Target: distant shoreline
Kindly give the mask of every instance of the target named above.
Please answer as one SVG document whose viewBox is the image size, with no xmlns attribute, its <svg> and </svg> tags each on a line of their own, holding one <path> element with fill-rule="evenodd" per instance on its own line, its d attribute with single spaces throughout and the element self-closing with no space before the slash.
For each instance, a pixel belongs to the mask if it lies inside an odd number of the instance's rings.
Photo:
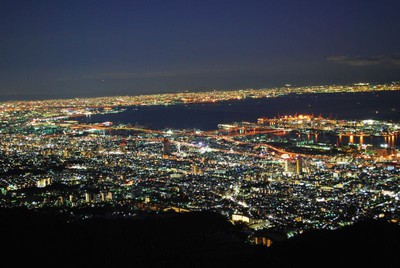
<svg viewBox="0 0 400 268">
<path fill-rule="evenodd" d="M 172 129 L 195 128 L 203 130 L 215 130 L 218 124 L 244 121 L 255 122 L 260 117 L 273 117 L 281 115 L 308 114 L 321 115 L 325 117 L 331 117 L 339 119 L 374 119 L 390 121 L 399 120 L 400 116 L 400 105 L 396 100 L 400 99 L 400 91 L 382 91 L 377 96 L 374 92 L 313 94 L 295 95 L 291 94 L 274 98 L 231 100 L 214 103 L 202 103 L 146 106 L 131 106 L 121 113 L 101 114 L 96 114 L 88 118 L 84 117 L 74 118 L 83 123 L 96 123 L 108 121 L 125 124 L 139 123 L 153 129 L 174 128 Z"/>
<path fill-rule="evenodd" d="M 209 89 L 199 90 L 157 91 L 145 93 L 129 94 L 129 92 L 124 92 L 120 94 L 111 94 L 107 93 L 94 96 L 90 96 L 86 94 L 80 96 L 67 94 L 56 94 L 58 95 L 44 93 L 32 94 L 12 94 L 0 95 L 0 104 L 6 102 L 26 102 L 67 101 L 72 101 L 78 99 L 92 100 L 94 99 L 137 98 L 145 98 L 158 96 L 163 97 L 175 95 L 184 96 L 190 95 L 219 94 L 227 93 L 231 94 L 247 92 L 264 92 L 277 95 L 274 96 L 286 95 L 292 93 L 298 94 L 321 93 L 359 92 L 389 91 L 400 90 L 400 82 L 392 82 L 390 83 L 382 83 L 380 84 L 372 83 L 335 84 L 298 86 L 287 85 L 278 87 L 254 88 L 230 89 Z"/>
</svg>

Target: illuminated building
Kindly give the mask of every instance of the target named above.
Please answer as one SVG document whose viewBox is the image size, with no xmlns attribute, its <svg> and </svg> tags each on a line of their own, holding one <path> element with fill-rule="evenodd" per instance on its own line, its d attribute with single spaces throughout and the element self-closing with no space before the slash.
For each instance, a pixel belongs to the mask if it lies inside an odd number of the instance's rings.
<svg viewBox="0 0 400 268">
<path fill-rule="evenodd" d="M 284 170 L 285 172 L 289 172 L 290 170 L 289 171 L 290 160 L 289 159 L 285 159 L 284 162 Z"/>
<path fill-rule="evenodd" d="M 86 203 L 90 203 L 92 201 L 91 194 L 89 193 L 85 193 L 85 201 Z"/>
<path fill-rule="evenodd" d="M 296 174 L 299 175 L 302 171 L 302 159 L 299 157 L 297 157 L 296 160 Z"/>
<path fill-rule="evenodd" d="M 100 193 L 101 197 L 101 201 L 103 202 L 106 201 L 106 196 L 104 192 L 102 192 Z"/>
<path fill-rule="evenodd" d="M 257 124 L 266 124 L 268 122 L 268 118 L 262 117 L 257 119 Z"/>
<path fill-rule="evenodd" d="M 250 223 L 251 219 L 248 217 L 243 215 L 237 214 L 233 214 L 231 218 L 231 219 L 233 222 L 240 221 L 248 223 Z"/>
<path fill-rule="evenodd" d="M 42 188 L 47 186 L 51 184 L 51 179 L 49 178 L 44 178 L 46 179 L 42 179 L 38 181 L 37 182 L 37 186 L 38 188 Z"/>
<path fill-rule="evenodd" d="M 192 167 L 192 173 L 195 174 L 199 174 L 199 169 L 197 165 L 195 164 L 193 164 Z"/>
<path fill-rule="evenodd" d="M 167 138 L 164 138 L 163 141 L 163 156 L 167 156 L 171 154 L 170 142 L 169 141 Z"/>
</svg>

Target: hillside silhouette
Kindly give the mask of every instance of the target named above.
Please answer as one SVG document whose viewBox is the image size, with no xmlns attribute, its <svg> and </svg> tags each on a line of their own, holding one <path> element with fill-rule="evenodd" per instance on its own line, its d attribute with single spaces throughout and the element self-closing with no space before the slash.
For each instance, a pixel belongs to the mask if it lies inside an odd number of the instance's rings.
<svg viewBox="0 0 400 268">
<path fill-rule="evenodd" d="M 247 234 L 218 214 L 206 212 L 199 212 L 183 214 L 149 214 L 137 219 L 118 219 L 96 218 L 69 223 L 63 218 L 50 213 L 34 212 L 22 209 L 0 210 L 0 227 L 2 231 L 4 249 L 0 255 L 5 260 L 10 260 L 13 265 L 38 265 L 46 267 L 55 266 L 60 264 L 72 267 L 225 267 L 233 266 L 258 267 L 321 267 L 331 264 L 341 266 L 350 262 L 369 267 L 373 264 L 383 267 L 397 267 L 397 254 L 400 248 L 400 227 L 396 224 L 379 221 L 366 221 L 335 231 L 311 231 L 301 236 L 275 243 L 269 248 L 246 243 Z"/>
</svg>

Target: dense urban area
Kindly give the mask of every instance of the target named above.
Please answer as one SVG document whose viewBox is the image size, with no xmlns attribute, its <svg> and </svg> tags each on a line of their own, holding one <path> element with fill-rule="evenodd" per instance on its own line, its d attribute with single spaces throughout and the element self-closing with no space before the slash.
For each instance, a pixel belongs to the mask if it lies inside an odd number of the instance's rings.
<svg viewBox="0 0 400 268">
<path fill-rule="evenodd" d="M 75 221 L 98 216 L 111 217 L 133 217 L 147 213 L 206 211 L 218 212 L 233 222 L 243 224 L 253 232 L 253 243 L 269 245 L 272 241 L 258 238 L 255 234 L 261 230 L 278 231 L 289 237 L 311 229 L 335 229 L 365 219 L 384 219 L 398 223 L 400 199 L 398 139 L 400 123 L 374 120 L 342 120 L 313 115 L 294 114 L 270 118 L 266 117 L 254 118 L 254 122 L 221 122 L 216 130 L 208 131 L 188 129 L 151 129 L 129 124 L 118 124 L 114 122 L 84 123 L 76 119 L 97 114 L 118 113 L 130 106 L 143 106 L 217 102 L 250 98 L 271 98 L 289 94 L 357 92 L 400 90 L 400 84 L 393 83 L 382 85 L 359 84 L 348 86 L 285 87 L 274 89 L 256 89 L 148 95 L 30 101 L 13 101 L 0 103 L 0 206 L 4 208 L 22 207 L 32 209 L 53 208 Z"/>
</svg>

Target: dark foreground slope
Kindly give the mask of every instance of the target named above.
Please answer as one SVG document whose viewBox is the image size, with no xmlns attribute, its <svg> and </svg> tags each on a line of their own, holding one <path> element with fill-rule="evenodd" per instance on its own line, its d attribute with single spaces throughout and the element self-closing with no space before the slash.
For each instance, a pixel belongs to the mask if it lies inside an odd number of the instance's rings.
<svg viewBox="0 0 400 268">
<path fill-rule="evenodd" d="M 12 262 L 35 263 L 47 266 L 62 264 L 72 267 L 80 266 L 91 267 L 164 267 L 168 265 L 190 267 L 209 267 L 219 265 L 243 264 L 255 258 L 251 255 L 256 253 L 251 246 L 244 243 L 246 236 L 235 230 L 231 224 L 218 214 L 204 213 L 149 215 L 140 219 L 110 219 L 98 218 L 68 224 L 57 217 L 23 211 L 4 211 L 0 217 L 0 227 L 4 234 L 3 244 L 7 245 L 5 257 L 15 252 L 22 258 L 13 259 Z"/>
<path fill-rule="evenodd" d="M 3 249 L 0 254 L 3 261 L 9 260 L 14 265 L 26 264 L 30 267 L 37 264 L 47 267 L 63 264 L 72 267 L 206 267 L 311 267 L 322 267 L 328 264 L 342 265 L 352 260 L 368 266 L 379 261 L 378 267 L 397 267 L 397 254 L 399 250 L 399 226 L 382 222 L 364 222 L 351 227 L 332 232 L 314 231 L 299 237 L 275 244 L 270 248 L 248 245 L 245 241 L 247 236 L 238 230 L 218 214 L 204 213 L 175 214 L 150 216 L 135 220 L 119 219 L 93 219 L 69 224 L 57 217 L 20 210 L 2 210 L 0 214 L 0 224 Z M 362 253 L 357 253 L 360 248 Z"/>
<path fill-rule="evenodd" d="M 362 222 L 334 231 L 319 230 L 310 232 L 274 245 L 269 250 L 269 264 L 273 267 L 349 267 L 350 263 L 354 267 L 400 267 L 400 226 L 396 224 L 383 221 L 375 221 L 371 220 Z"/>
</svg>

